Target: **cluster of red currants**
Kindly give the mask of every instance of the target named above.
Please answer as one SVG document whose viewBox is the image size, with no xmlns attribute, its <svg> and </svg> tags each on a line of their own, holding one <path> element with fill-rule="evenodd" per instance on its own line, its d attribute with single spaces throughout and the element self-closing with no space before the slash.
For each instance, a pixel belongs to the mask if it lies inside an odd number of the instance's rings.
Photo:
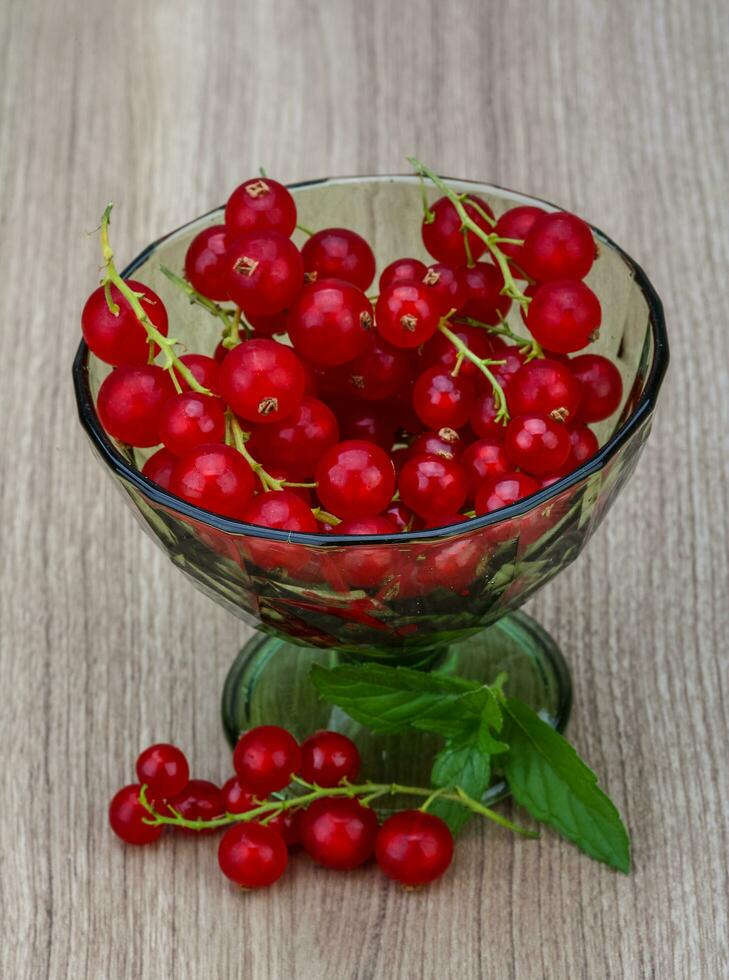
<svg viewBox="0 0 729 980">
<path fill-rule="evenodd" d="M 266 176 L 246 181 L 229 197 L 224 223 L 200 231 L 186 251 L 184 289 L 223 322 L 223 338 L 211 353 L 176 354 L 163 301 L 148 287 L 117 275 L 103 222 L 105 276 L 82 312 L 83 335 L 92 352 L 115 368 L 102 383 L 97 404 L 100 419 L 111 437 L 136 447 L 162 446 L 144 463 L 143 474 L 188 502 L 226 517 L 293 532 L 335 531 L 339 534 L 386 534 L 448 525 L 513 504 L 570 473 L 599 449 L 589 424 L 608 418 L 622 402 L 622 375 L 607 357 L 581 352 L 596 335 L 602 318 L 599 300 L 583 280 L 596 258 L 596 244 L 588 224 L 572 214 L 519 205 L 496 217 L 486 200 L 453 192 L 427 171 L 445 194 L 425 209 L 421 239 L 435 262 L 428 267 L 417 258 L 399 258 L 380 272 L 378 296 L 367 297 L 377 265 L 371 246 L 354 231 L 336 227 L 310 233 L 300 250 L 290 238 L 298 226 L 295 200 L 285 187 Z M 527 335 L 518 335 L 505 320 L 514 301 L 520 304 Z"/>
<path fill-rule="evenodd" d="M 142 845 L 156 841 L 165 830 L 165 822 L 187 833 L 209 833 L 228 824 L 219 844 L 218 857 L 222 873 L 242 888 L 271 886 L 283 873 L 288 863 L 288 849 L 300 844 L 319 865 L 336 870 L 351 870 L 367 862 L 374 854 L 379 867 L 391 878 L 411 887 L 435 881 L 449 866 L 453 852 L 453 837 L 444 821 L 424 809 L 399 811 L 380 824 L 366 797 L 370 787 L 353 785 L 359 773 L 360 759 L 356 746 L 348 737 L 333 731 L 318 731 L 299 744 L 286 729 L 270 725 L 253 728 L 240 737 L 233 754 L 234 775 L 220 789 L 208 781 L 189 778 L 189 767 L 182 750 L 170 744 L 156 744 L 142 751 L 135 765 L 139 782 L 122 788 L 110 802 L 109 819 L 113 831 L 126 843 Z M 280 797 L 292 782 L 308 791 L 301 796 Z M 345 795 L 330 795 L 334 788 Z"/>
</svg>

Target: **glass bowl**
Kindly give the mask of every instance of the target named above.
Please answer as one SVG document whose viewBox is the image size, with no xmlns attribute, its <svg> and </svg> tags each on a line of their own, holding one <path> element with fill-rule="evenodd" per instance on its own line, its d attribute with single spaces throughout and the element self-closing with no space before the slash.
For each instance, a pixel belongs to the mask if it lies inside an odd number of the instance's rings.
<svg viewBox="0 0 729 980">
<path fill-rule="evenodd" d="M 487 681 L 506 670 L 509 691 L 532 704 L 555 728 L 565 728 L 571 701 L 569 672 L 554 642 L 519 606 L 579 555 L 633 471 L 650 429 L 655 403 L 668 362 L 668 348 L 661 302 L 640 266 L 595 228 L 600 254 L 586 280 L 601 300 L 604 316 L 599 338 L 589 351 L 606 355 L 618 366 L 625 384 L 622 403 L 611 418 L 594 426 L 601 450 L 567 477 L 511 507 L 446 528 L 386 536 L 313 535 L 264 529 L 202 511 L 152 483 L 139 470 L 152 450 L 136 450 L 111 440 L 100 424 L 95 404 L 99 386 L 110 369 L 81 343 L 72 369 L 81 423 L 107 472 L 115 479 L 143 527 L 196 587 L 264 634 L 248 642 L 232 666 L 223 695 L 223 723 L 230 741 L 253 723 L 282 723 L 301 736 L 321 727 L 334 727 L 353 735 L 362 747 L 365 764 L 385 779 L 427 775 L 432 746 L 429 738 L 369 737 L 342 713 L 320 702 L 306 676 L 312 663 L 332 665 L 343 660 L 374 661 L 450 672 Z M 381 176 L 327 179 L 291 185 L 302 226 L 349 226 L 373 245 L 380 269 L 402 254 L 429 260 L 420 242 L 421 190 L 417 177 Z M 187 245 L 201 229 L 224 220 L 220 207 L 149 245 L 122 273 L 147 283 L 164 299 L 175 335 L 191 350 L 213 352 L 220 323 L 189 301 L 160 271 L 163 265 L 180 274 Z M 483 196 L 497 213 L 522 203 L 555 210 L 554 205 L 487 184 L 451 179 L 454 190 Z M 524 332 L 518 311 L 512 310 L 509 321 L 513 331 Z"/>
</svg>

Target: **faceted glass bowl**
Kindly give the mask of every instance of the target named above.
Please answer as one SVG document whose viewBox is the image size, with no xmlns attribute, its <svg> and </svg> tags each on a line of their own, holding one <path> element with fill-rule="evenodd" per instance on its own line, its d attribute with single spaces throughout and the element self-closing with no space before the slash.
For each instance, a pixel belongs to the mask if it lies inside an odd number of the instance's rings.
<svg viewBox="0 0 729 980">
<path fill-rule="evenodd" d="M 109 369 L 81 343 L 74 364 L 74 382 L 81 421 L 95 451 L 147 532 L 197 587 L 251 625 L 276 639 L 252 642 L 234 667 L 226 691 L 226 725 L 231 736 L 255 715 L 250 670 L 261 684 L 264 660 L 270 689 L 259 693 L 267 721 L 277 721 L 271 691 L 281 716 L 292 712 L 301 673 L 314 660 L 330 663 L 341 657 L 426 667 L 435 663 L 459 671 L 458 657 L 491 673 L 510 642 L 526 652 L 528 680 L 553 688 L 543 713 L 559 726 L 565 724 L 569 701 L 568 676 L 557 652 L 525 616 L 510 617 L 497 632 L 485 629 L 510 614 L 579 554 L 633 471 L 649 431 L 657 397 L 669 358 L 661 303 L 642 269 L 605 235 L 595 229 L 600 254 L 586 280 L 602 301 L 603 319 L 599 339 L 588 350 L 608 356 L 620 369 L 624 385 L 623 402 L 611 418 L 594 426 L 601 450 L 574 472 L 539 493 L 508 508 L 446 528 L 386 536 L 348 536 L 289 533 L 252 526 L 200 510 L 152 483 L 139 470 L 152 450 L 137 450 L 117 443 L 104 432 L 96 412 L 96 395 Z M 292 186 L 301 224 L 309 227 L 346 226 L 362 234 L 374 248 L 379 270 L 402 254 L 429 260 L 420 242 L 421 192 L 417 177 L 384 176 L 320 180 Z M 165 301 L 173 334 L 192 351 L 213 353 L 220 323 L 189 301 L 160 271 L 162 264 L 180 274 L 189 242 L 202 228 L 224 221 L 219 208 L 150 245 L 123 272 L 150 285 Z M 454 190 L 483 196 L 498 214 L 521 203 L 555 210 L 545 202 L 486 184 L 453 179 Z M 378 572 L 373 584 L 361 585 L 362 555 L 373 561 Z M 525 332 L 515 303 L 508 320 L 514 332 Z"/>
</svg>

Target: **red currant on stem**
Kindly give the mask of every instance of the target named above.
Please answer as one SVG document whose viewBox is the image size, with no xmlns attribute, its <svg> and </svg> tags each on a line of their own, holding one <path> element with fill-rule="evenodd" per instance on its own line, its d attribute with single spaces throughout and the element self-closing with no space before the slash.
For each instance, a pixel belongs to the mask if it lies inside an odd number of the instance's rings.
<svg viewBox="0 0 729 980">
<path fill-rule="evenodd" d="M 270 467 L 280 467 L 293 481 L 306 479 L 312 476 L 323 453 L 338 441 L 339 429 L 336 417 L 327 405 L 315 398 L 305 396 L 299 405 L 289 414 L 278 422 L 255 429 L 249 441 L 250 453 L 264 465 Z"/>
<path fill-rule="evenodd" d="M 464 235 L 464 223 L 453 201 L 446 197 L 442 197 L 429 206 L 422 224 L 422 239 L 426 249 L 438 262 L 457 267 L 476 259 L 488 248 L 483 240 L 469 228 Z M 485 235 L 489 233 L 495 221 L 492 210 L 486 202 L 474 196 L 469 196 L 460 205 L 472 222 L 480 228 Z"/>
<path fill-rule="evenodd" d="M 238 778 L 234 776 L 229 778 L 223 786 L 221 790 L 225 806 L 225 812 L 230 813 L 245 813 L 255 808 L 259 805 L 258 798 L 243 787 Z"/>
<path fill-rule="evenodd" d="M 362 440 L 374 443 L 389 452 L 393 444 L 399 419 L 394 411 L 391 403 L 356 402 L 352 400 L 342 402 L 332 402 L 332 408 L 339 422 L 340 435 L 343 440 Z"/>
<path fill-rule="evenodd" d="M 304 288 L 290 309 L 287 326 L 291 342 L 298 353 L 313 363 L 332 367 L 351 361 L 366 350 L 370 330 L 372 326 L 372 310 L 370 302 L 361 290 L 350 283 L 335 279 L 321 279 Z"/>
<path fill-rule="evenodd" d="M 551 358 L 546 357 L 530 361 L 519 368 L 509 381 L 507 398 L 511 414 L 515 416 L 535 412 L 539 412 L 548 415 L 557 421 L 568 423 L 576 417 L 580 403 L 582 394 L 579 382 L 573 373 L 569 362 L 565 364 Z"/>
<path fill-rule="evenodd" d="M 214 358 L 206 355 L 192 353 L 183 355 L 179 359 L 189 370 L 198 383 L 212 394 L 219 394 L 218 383 L 218 364 Z M 180 377 L 179 379 L 181 390 L 186 391 L 191 390 L 184 378 Z"/>
<path fill-rule="evenodd" d="M 601 307 L 598 299 L 592 290 L 579 280 L 557 280 L 544 283 L 536 289 L 529 305 L 526 320 L 528 326 L 533 335 L 542 346 L 559 353 L 570 353 L 586 346 L 597 334 L 601 320 Z"/>
<path fill-rule="evenodd" d="M 483 261 L 462 270 L 463 284 L 465 292 L 465 301 L 460 309 L 464 316 L 475 319 L 490 325 L 495 325 L 505 318 L 511 306 L 512 300 L 510 296 L 502 293 L 505 284 L 503 276 L 499 269 L 490 262 Z"/>
<path fill-rule="evenodd" d="M 176 391 L 168 373 L 156 365 L 118 367 L 104 379 L 97 396 L 97 410 L 102 423 L 108 434 L 122 442 L 136 447 L 149 447 L 159 443 L 159 425 L 164 405 Z"/>
<path fill-rule="evenodd" d="M 438 300 L 443 316 L 452 310 L 460 311 L 468 299 L 469 291 L 465 281 L 465 270 L 440 263 L 435 263 L 428 267 L 421 280 Z"/>
<path fill-rule="evenodd" d="M 109 807 L 109 821 L 112 829 L 117 836 L 126 843 L 137 845 L 143 845 L 151 843 L 159 839 L 163 831 L 163 826 L 153 826 L 145 822 L 149 817 L 149 813 L 139 801 L 140 784 L 133 784 L 120 789 L 114 796 Z"/>
<path fill-rule="evenodd" d="M 538 218 L 545 213 L 543 209 L 535 206 L 524 205 L 513 208 L 505 212 L 498 218 L 495 228 L 496 233 L 500 239 L 524 240 Z M 523 246 L 514 242 L 503 241 L 498 244 L 511 261 L 521 267 Z"/>
<path fill-rule="evenodd" d="M 481 486 L 487 478 L 504 474 L 510 470 L 511 466 L 509 459 L 501 439 L 491 436 L 476 441 L 470 444 L 463 453 L 459 461 L 467 479 L 468 489 L 468 498 L 473 499 Z"/>
<path fill-rule="evenodd" d="M 83 336 L 90 350 L 103 361 L 112 365 L 143 365 L 148 362 L 150 351 L 149 335 L 129 302 L 116 285 L 98 287 L 88 298 L 83 309 L 81 319 Z M 143 310 L 159 333 L 166 336 L 168 331 L 168 317 L 162 300 L 148 287 L 134 280 L 127 280 L 126 287 L 141 295 L 139 301 Z"/>
<path fill-rule="evenodd" d="M 286 187 L 267 177 L 248 179 L 233 191 L 228 200 L 225 211 L 226 226 L 234 233 L 265 230 L 272 230 L 289 237 L 296 227 L 297 213 L 294 199 Z"/>
<path fill-rule="evenodd" d="M 254 492 L 254 477 L 250 466 L 237 450 L 230 446 L 214 444 L 198 446 L 179 459 L 173 471 L 170 483 L 170 490 L 192 504 L 226 517 L 241 519 Z"/>
<path fill-rule="evenodd" d="M 353 284 L 363 291 L 369 287 L 374 278 L 376 262 L 371 248 L 364 238 L 353 231 L 345 228 L 327 228 L 312 234 L 303 245 L 301 250 L 305 271 L 310 281 L 329 278 L 339 279 Z"/>
<path fill-rule="evenodd" d="M 191 779 L 180 793 L 168 800 L 169 808 L 188 820 L 212 821 L 221 816 L 225 813 L 225 805 L 223 796 L 219 787 L 207 780 Z M 204 828 L 199 830 L 183 827 L 179 828 L 185 833 L 212 833 L 217 828 Z"/>
<path fill-rule="evenodd" d="M 421 362 L 424 367 L 439 365 L 452 371 L 460 361 L 458 373 L 475 381 L 480 379 L 482 375 L 478 365 L 471 360 L 459 358 L 459 352 L 452 342 L 439 330 L 421 349 Z M 453 334 L 461 340 L 477 358 L 484 360 L 501 356 L 493 352 L 496 348 L 491 338 L 485 330 L 460 323 L 454 323 L 450 328 Z"/>
<path fill-rule="evenodd" d="M 227 250 L 225 280 L 229 298 L 244 310 L 256 314 L 274 314 L 288 308 L 302 287 L 304 271 L 301 255 L 296 247 L 287 237 L 276 231 L 251 231 L 234 239 Z"/>
<path fill-rule="evenodd" d="M 464 449 L 464 442 L 458 432 L 448 427 L 442 427 L 437 431 L 426 431 L 415 438 L 407 450 L 407 458 L 423 455 L 432 455 L 451 460 L 457 460 L 460 456 Z"/>
<path fill-rule="evenodd" d="M 424 370 L 415 383 L 412 395 L 414 409 L 423 423 L 434 429 L 445 427 L 456 429 L 461 427 L 468 421 L 475 397 L 475 391 L 472 381 L 459 373 L 455 376 L 447 369 L 437 366 Z"/>
<path fill-rule="evenodd" d="M 381 291 L 375 307 L 375 318 L 378 331 L 384 339 L 396 347 L 405 348 L 416 348 L 433 336 L 437 328 L 442 312 L 441 304 L 438 299 L 424 283 L 406 282 L 396 282 Z"/>
<path fill-rule="evenodd" d="M 317 491 L 322 504 L 326 510 L 343 519 L 369 517 L 380 513 L 391 501 L 395 488 L 395 471 L 389 455 L 377 445 L 361 440 L 348 440 L 331 447 L 320 459 L 316 472 Z"/>
<path fill-rule="evenodd" d="M 302 758 L 300 772 L 303 779 L 318 786 L 329 788 L 339 785 L 345 778 L 351 783 L 357 779 L 361 762 L 358 749 L 352 740 L 336 731 L 322 730 L 314 733 L 301 743 Z"/>
<path fill-rule="evenodd" d="M 435 815 L 419 810 L 406 810 L 395 814 L 387 819 L 378 831 L 375 847 L 376 862 L 387 876 L 407 886 L 413 887 L 429 883 L 442 875 L 451 863 L 454 847 L 453 837 L 446 823 Z"/>
<path fill-rule="evenodd" d="M 427 268 L 423 262 L 414 258 L 405 257 L 396 260 L 388 265 L 382 272 L 379 279 L 379 286 L 380 292 L 397 282 L 408 282 L 421 281 L 426 274 Z"/>
<path fill-rule="evenodd" d="M 266 819 L 265 825 L 279 833 L 287 847 L 290 848 L 300 843 L 301 837 L 301 821 L 303 814 L 301 810 L 295 809 L 289 809 L 281 811 L 273 817 Z"/>
<path fill-rule="evenodd" d="M 214 301 L 224 301 L 228 300 L 225 257 L 229 242 L 229 230 L 226 225 L 214 225 L 198 233 L 188 247 L 185 257 L 185 276 L 192 286 L 204 296 Z"/>
<path fill-rule="evenodd" d="M 221 394 L 232 410 L 239 416 L 249 421 L 267 424 L 277 422 L 293 412 L 302 401 L 306 379 L 304 369 L 296 354 L 288 347 L 270 339 L 253 339 L 232 349 L 221 364 L 219 379 Z"/>
<path fill-rule="evenodd" d="M 489 390 L 477 396 L 471 413 L 470 424 L 476 435 L 482 438 L 493 437 L 502 440 L 506 427 L 497 418 L 497 409 L 493 392 Z"/>
<path fill-rule="evenodd" d="M 286 869 L 288 858 L 287 848 L 281 835 L 272 826 L 252 822 L 234 825 L 227 829 L 219 844 L 218 857 L 219 865 L 223 873 L 236 884 L 247 889 L 252 889 L 269 886 L 279 879 Z"/>
<path fill-rule="evenodd" d="M 585 354 L 571 359 L 569 363 L 571 371 L 583 390 L 578 413 L 579 419 L 584 422 L 597 422 L 608 418 L 619 407 L 622 397 L 623 387 L 621 374 L 615 364 L 607 358 L 596 354 Z"/>
<path fill-rule="evenodd" d="M 577 216 L 566 212 L 543 213 L 536 219 L 525 237 L 521 252 L 521 266 L 528 275 L 539 282 L 568 279 L 581 280 L 587 275 L 595 259 L 596 247 L 589 225 Z"/>
<path fill-rule="evenodd" d="M 189 780 L 189 765 L 183 752 L 175 746 L 167 743 L 159 743 L 146 748 L 137 759 L 136 771 L 140 784 L 146 784 L 152 797 L 156 799 L 166 799 L 174 797 L 185 789 Z"/>
<path fill-rule="evenodd" d="M 381 401 L 389 398 L 406 389 L 410 381 L 411 365 L 411 356 L 405 350 L 394 347 L 378 336 L 370 334 L 365 351 L 347 365 L 346 371 L 348 387 L 353 395 L 368 401 Z"/>
<path fill-rule="evenodd" d="M 291 780 L 292 775 L 299 769 L 301 761 L 301 752 L 298 744 L 291 734 L 280 726 L 266 725 L 253 728 L 241 736 L 234 750 L 233 761 L 234 767 L 241 784 L 244 788 L 260 797 L 264 797 L 287 786 Z"/>
<path fill-rule="evenodd" d="M 542 475 L 558 470 L 567 461 L 571 446 L 569 434 L 565 426 L 546 415 L 532 413 L 514 418 L 507 427 L 504 446 L 506 452 L 512 463 L 531 474 Z"/>
<path fill-rule="evenodd" d="M 142 468 L 142 473 L 149 479 L 164 489 L 169 490 L 171 483 L 172 473 L 177 463 L 177 457 L 172 454 L 169 450 L 162 448 L 149 457 Z"/>
<path fill-rule="evenodd" d="M 303 815 L 301 825 L 301 838 L 304 848 L 316 862 L 326 867 L 338 870 L 351 870 L 363 864 L 373 853 L 378 824 L 375 812 L 355 799 L 341 798 L 324 798 L 312 802 Z"/>
<path fill-rule="evenodd" d="M 202 444 L 223 442 L 225 438 L 225 414 L 223 402 L 219 397 L 201 395 L 196 392 L 187 392 L 171 397 L 166 401 L 161 410 L 159 426 L 159 437 L 166 448 L 178 457 Z"/>
<path fill-rule="evenodd" d="M 467 492 L 467 482 L 465 474 L 459 465 L 451 460 L 435 456 L 421 456 L 412 458 L 405 463 L 399 476 L 398 487 L 402 501 L 412 510 L 426 519 L 459 511 L 465 501 Z"/>
</svg>

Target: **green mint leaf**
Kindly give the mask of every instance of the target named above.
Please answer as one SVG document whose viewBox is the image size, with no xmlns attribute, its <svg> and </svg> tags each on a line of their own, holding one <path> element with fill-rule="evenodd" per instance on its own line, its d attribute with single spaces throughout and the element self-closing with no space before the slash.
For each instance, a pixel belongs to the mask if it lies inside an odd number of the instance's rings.
<svg viewBox="0 0 729 980">
<path fill-rule="evenodd" d="M 311 680 L 323 698 L 341 708 L 355 720 L 380 733 L 396 733 L 412 728 L 437 733 L 447 737 L 459 735 L 478 720 L 485 707 L 496 701 L 490 689 L 475 682 L 435 672 L 424 672 L 407 668 L 366 664 L 362 665 L 345 665 L 329 669 L 314 664 L 310 673 Z"/>
<path fill-rule="evenodd" d="M 566 739 L 554 730 L 526 705 L 509 697 L 503 704 L 509 720 L 504 734 L 510 745 L 504 762 L 505 775 L 514 798 L 536 819 L 551 826 L 590 856 L 626 873 L 630 867 L 630 844 L 628 834 L 614 805 L 597 784 L 597 778 Z"/>
</svg>

